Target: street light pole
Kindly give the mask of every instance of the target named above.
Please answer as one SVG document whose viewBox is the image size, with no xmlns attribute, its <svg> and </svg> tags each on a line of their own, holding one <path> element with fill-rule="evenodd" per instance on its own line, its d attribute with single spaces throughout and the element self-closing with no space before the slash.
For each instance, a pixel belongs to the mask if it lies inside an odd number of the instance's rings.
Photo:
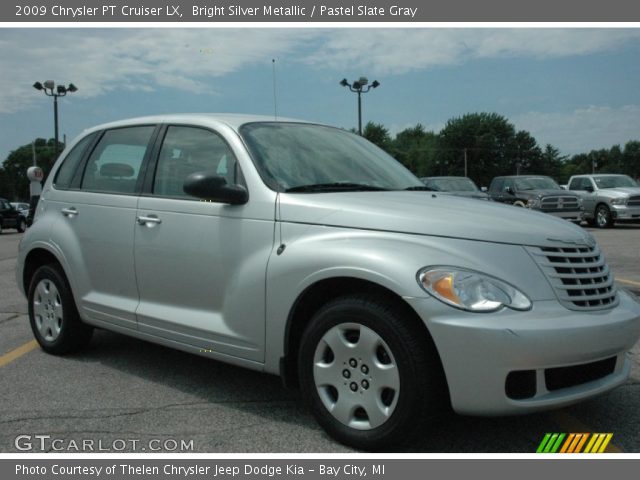
<svg viewBox="0 0 640 480">
<path fill-rule="evenodd" d="M 358 99 L 358 132 L 361 137 L 362 135 L 362 104 L 361 95 L 368 92 L 373 88 L 377 88 L 380 84 L 376 79 L 369 85 L 367 77 L 361 77 L 356 81 L 349 83 L 345 77 L 340 81 L 340 85 L 344 87 L 348 87 L 351 92 L 357 93 Z"/>
<path fill-rule="evenodd" d="M 33 84 L 34 88 L 41 91 L 48 96 L 53 97 L 54 101 L 54 139 L 55 143 L 54 148 L 54 160 L 56 160 L 58 155 L 59 134 L 58 121 L 58 97 L 62 97 L 67 95 L 67 93 L 73 93 L 78 90 L 76 86 L 71 83 L 67 86 L 61 85 L 56 86 L 54 81 L 48 80 L 43 83 L 37 82 Z"/>
</svg>

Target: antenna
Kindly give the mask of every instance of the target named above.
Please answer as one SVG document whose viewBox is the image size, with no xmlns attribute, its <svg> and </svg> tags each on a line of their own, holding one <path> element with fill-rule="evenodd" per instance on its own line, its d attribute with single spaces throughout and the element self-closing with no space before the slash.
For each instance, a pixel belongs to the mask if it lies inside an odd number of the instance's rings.
<svg viewBox="0 0 640 480">
<path fill-rule="evenodd" d="M 274 118 L 276 121 L 278 117 L 277 112 L 277 105 L 276 84 L 276 74 L 275 63 L 276 63 L 275 59 L 272 59 L 272 65 L 273 87 L 273 91 L 274 113 Z"/>
</svg>

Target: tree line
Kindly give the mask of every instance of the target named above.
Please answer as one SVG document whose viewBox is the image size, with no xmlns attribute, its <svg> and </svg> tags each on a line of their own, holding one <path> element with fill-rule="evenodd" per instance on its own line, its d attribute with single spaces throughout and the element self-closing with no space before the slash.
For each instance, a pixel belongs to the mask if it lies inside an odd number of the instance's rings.
<svg viewBox="0 0 640 480">
<path fill-rule="evenodd" d="M 566 183 L 571 175 L 595 171 L 602 173 L 623 173 L 635 178 L 640 177 L 640 140 L 631 140 L 622 147 L 618 145 L 571 156 L 561 155 L 558 149 L 549 144 L 542 147 L 530 133 L 524 130 L 517 130 L 506 118 L 496 113 L 482 113 L 468 114 L 450 119 L 440 132 L 427 131 L 420 123 L 398 133 L 392 138 L 387 128 L 380 124 L 368 122 L 363 131 L 363 136 L 389 153 L 419 177 L 447 175 L 461 176 L 465 174 L 465 162 L 467 175 L 480 186 L 488 186 L 492 178 L 499 175 L 532 174 L 550 175 L 560 183 Z M 33 151 L 34 147 L 38 166 L 42 168 L 46 177 L 52 168 L 55 158 L 54 140 L 38 138 L 33 144 L 24 145 L 11 152 L 0 167 L 0 196 L 12 200 L 27 200 L 29 196 L 29 184 L 26 174 L 27 168 L 33 165 Z M 58 153 L 64 149 L 64 144 L 59 142 Z"/>
<path fill-rule="evenodd" d="M 399 132 L 392 138 L 387 128 L 380 124 L 369 122 L 363 130 L 363 136 L 389 153 L 419 177 L 448 175 L 461 176 L 465 174 L 465 159 L 467 175 L 480 186 L 488 186 L 493 177 L 502 175 L 535 174 L 551 176 L 560 183 L 566 183 L 571 175 L 595 171 L 601 173 L 624 173 L 636 178 L 640 177 L 640 141 L 631 140 L 622 147 L 618 145 L 571 156 L 561 155 L 560 150 L 549 144 L 542 147 L 530 133 L 524 130 L 518 130 L 504 117 L 495 113 L 472 113 L 450 119 L 439 133 L 428 131 L 420 124 Z"/>
</svg>

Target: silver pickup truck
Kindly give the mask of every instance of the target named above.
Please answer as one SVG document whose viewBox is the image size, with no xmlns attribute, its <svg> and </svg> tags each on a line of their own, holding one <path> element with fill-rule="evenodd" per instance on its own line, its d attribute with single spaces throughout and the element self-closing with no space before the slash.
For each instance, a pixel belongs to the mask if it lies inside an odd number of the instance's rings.
<svg viewBox="0 0 640 480">
<path fill-rule="evenodd" d="M 589 175 L 576 175 L 571 177 L 568 185 L 568 189 L 578 193 L 582 196 L 584 211 L 584 217 L 587 222 L 600 228 L 611 227 L 615 221 L 626 221 L 633 220 L 640 221 L 640 187 L 633 179 L 626 175 L 614 174 L 593 174 Z"/>
</svg>

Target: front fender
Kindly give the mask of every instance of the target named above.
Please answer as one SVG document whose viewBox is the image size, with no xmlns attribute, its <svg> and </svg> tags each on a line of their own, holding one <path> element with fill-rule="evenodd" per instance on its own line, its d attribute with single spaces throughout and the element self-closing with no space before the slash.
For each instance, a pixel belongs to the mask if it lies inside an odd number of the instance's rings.
<svg viewBox="0 0 640 480">
<path fill-rule="evenodd" d="M 513 284 L 524 291 L 532 300 L 556 298 L 544 276 L 521 246 L 421 235 L 314 225 L 282 223 L 282 243 L 284 248 L 279 255 L 273 255 L 269 261 L 266 283 L 266 344 L 265 369 L 273 374 L 278 372 L 280 359 L 284 354 L 285 334 L 290 313 L 300 295 L 317 282 L 338 277 L 364 280 L 381 286 L 404 298 L 431 298 L 417 283 L 416 274 L 421 268 L 431 265 L 451 265 L 485 272 Z"/>
</svg>

